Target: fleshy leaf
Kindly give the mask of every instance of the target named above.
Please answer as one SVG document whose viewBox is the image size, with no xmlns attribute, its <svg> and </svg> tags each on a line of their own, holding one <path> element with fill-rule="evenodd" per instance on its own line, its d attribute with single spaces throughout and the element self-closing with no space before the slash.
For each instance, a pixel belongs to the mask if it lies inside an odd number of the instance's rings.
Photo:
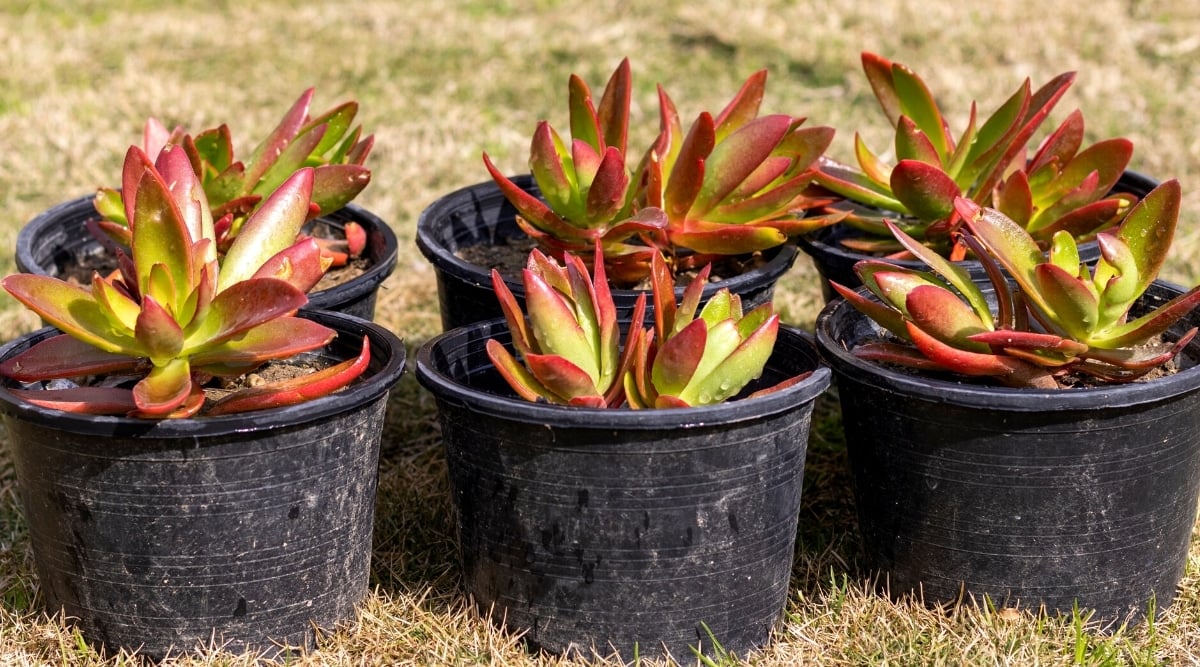
<svg viewBox="0 0 1200 667">
<path fill-rule="evenodd" d="M 254 278 L 237 283 L 216 295 L 209 307 L 209 314 L 204 321 L 196 323 L 185 332 L 187 349 L 191 353 L 199 351 L 243 333 L 254 327 L 293 312 L 307 303 L 307 297 L 292 285 L 284 281 L 270 278 Z"/>
<path fill-rule="evenodd" d="M 150 294 L 143 297 L 141 312 L 137 319 L 134 332 L 142 353 L 150 358 L 156 366 L 160 366 L 179 356 L 184 344 L 184 336 L 183 331 L 170 312 L 164 308 Z"/>
<path fill-rule="evenodd" d="M 705 177 L 705 162 L 715 147 L 715 130 L 712 117 L 705 111 L 696 120 L 682 144 L 663 194 L 663 208 L 671 220 L 684 219 L 703 186 Z"/>
<path fill-rule="evenodd" d="M 984 353 L 990 351 L 986 345 L 975 343 L 970 340 L 970 336 L 990 329 L 968 305 L 951 292 L 934 286 L 921 285 L 911 289 L 906 296 L 906 308 L 913 324 L 929 335 L 945 343 L 966 350 Z"/>
<path fill-rule="evenodd" d="M 308 117 L 308 112 L 315 89 L 310 87 L 301 94 L 270 134 L 252 151 L 252 155 L 247 161 L 245 180 L 249 183 L 257 183 L 272 165 L 304 125 Z"/>
<path fill-rule="evenodd" d="M 598 378 L 600 371 L 596 363 L 595 351 L 587 334 L 576 319 L 575 311 L 556 290 L 550 287 L 542 277 L 525 269 L 526 306 L 531 334 L 538 343 L 540 353 L 560 356 L 577 364 L 593 379 Z"/>
<path fill-rule="evenodd" d="M 667 340 L 661 342 L 651 370 L 652 383 L 659 394 L 678 395 L 682 393 L 700 365 L 702 356 L 706 349 L 709 334 L 707 324 L 699 318 L 690 322 Z"/>
<path fill-rule="evenodd" d="M 1018 359 L 987 353 L 979 353 L 959 349 L 946 344 L 926 334 L 914 325 L 910 324 L 909 329 L 911 338 L 919 349 L 926 357 L 945 368 L 965 375 L 982 376 L 992 376 L 1005 383 L 1015 386 L 1052 389 L 1057 388 L 1057 384 L 1048 372 L 1034 364 Z"/>
<path fill-rule="evenodd" d="M 895 93 L 899 100 L 901 115 L 911 118 L 916 127 L 925 134 L 935 151 L 944 161 L 950 155 L 952 148 L 952 141 L 947 131 L 945 122 L 931 92 L 922 79 L 906 66 L 892 62 L 891 76 Z M 893 119 L 893 123 L 900 123 L 899 119 Z"/>
<path fill-rule="evenodd" d="M 1180 210 L 1181 196 L 1181 187 L 1178 179 L 1169 179 L 1149 193 L 1131 210 L 1115 235 L 1128 246 L 1137 265 L 1137 293 L 1142 293 L 1158 275 L 1171 247 Z"/>
<path fill-rule="evenodd" d="M 727 356 L 708 374 L 700 378 L 688 388 L 688 399 L 695 399 L 692 405 L 718 403 L 724 401 L 740 392 L 749 382 L 759 377 L 772 352 L 778 332 L 779 318 L 778 314 L 768 313 L 767 318 L 751 331 L 736 349 Z M 769 306 L 763 306 L 760 310 L 765 308 L 764 312 L 769 311 Z"/>
<path fill-rule="evenodd" d="M 1077 276 L 1053 264 L 1046 263 L 1037 265 L 1034 273 L 1035 285 L 1041 298 L 1038 307 L 1043 309 L 1043 314 L 1059 328 L 1072 338 L 1087 343 L 1099 323 L 1098 301 L 1095 296 Z"/>
<path fill-rule="evenodd" d="M 107 352 L 121 353 L 138 348 L 130 332 L 116 332 L 89 291 L 82 288 L 48 276 L 18 273 L 5 277 L 0 283 L 15 298 L 47 322 L 78 339 Z"/>
<path fill-rule="evenodd" d="M 253 276 L 269 258 L 295 243 L 297 235 L 307 218 L 313 182 L 313 169 L 305 168 L 297 171 L 266 199 L 244 224 L 226 254 L 221 266 L 218 290 L 222 291 Z"/>
<path fill-rule="evenodd" d="M 193 366 L 198 369 L 206 370 L 210 367 L 224 366 L 231 367 L 250 367 L 271 359 L 280 359 L 320 348 L 328 344 L 336 334 L 332 329 L 308 319 L 297 317 L 282 317 L 267 321 L 247 330 L 243 334 L 220 343 L 208 345 L 190 355 Z"/>
<path fill-rule="evenodd" d="M 149 293 L 148 280 L 152 273 L 152 267 L 157 264 L 167 267 L 173 285 L 178 289 L 189 284 L 193 267 L 190 250 L 193 243 L 176 202 L 168 186 L 156 170 L 148 168 L 141 172 L 136 192 L 136 199 L 132 220 L 132 253 L 137 273 L 139 291 L 143 294 Z M 173 155 L 184 158 L 183 150 L 168 148 L 164 150 L 164 156 Z M 130 152 L 141 152 L 137 147 L 131 147 Z"/>
<path fill-rule="evenodd" d="M 100 350 L 88 343 L 80 341 L 66 334 L 61 334 L 43 340 L 18 355 L 12 356 L 0 363 L 0 375 L 22 382 L 75 377 L 85 375 L 119 372 L 133 369 L 139 360 L 126 354 L 115 354 Z"/>
<path fill-rule="evenodd" d="M 495 367 L 501 375 L 520 397 L 534 403 L 540 399 L 547 400 L 552 395 L 549 389 L 542 385 L 530 371 L 523 365 L 500 343 L 494 339 L 489 339 L 486 343 L 486 349 L 489 357 Z"/>
<path fill-rule="evenodd" d="M 528 354 L 523 358 L 534 377 L 550 392 L 547 396 L 559 397 L 560 402 L 566 402 L 573 398 L 582 397 L 601 397 L 595 378 L 582 368 L 566 358 L 556 355 Z"/>
<path fill-rule="evenodd" d="M 924 220 L 941 220 L 950 216 L 954 211 L 954 200 L 962 194 L 957 184 L 937 166 L 914 160 L 900 160 L 891 172 L 891 187 L 896 197 L 914 215 Z"/>
<path fill-rule="evenodd" d="M 190 364 L 186 358 L 176 358 L 161 366 L 156 366 L 141 380 L 134 386 L 133 393 L 134 402 L 137 406 L 136 416 L 147 418 L 157 418 L 169 415 L 185 402 L 192 389 L 192 382 L 190 372 Z"/>
<path fill-rule="evenodd" d="M 75 387 L 66 389 L 48 390 L 31 390 L 9 389 L 12 394 L 31 404 L 45 408 L 80 414 L 103 415 L 124 415 L 136 409 L 131 390 L 108 387 Z"/>
<path fill-rule="evenodd" d="M 712 148 L 705 162 L 705 179 L 695 198 L 691 209 L 701 216 L 723 200 L 748 178 L 771 154 L 775 147 L 792 127 L 792 118 L 782 115 L 771 115 L 754 119 L 736 130 Z"/>
</svg>

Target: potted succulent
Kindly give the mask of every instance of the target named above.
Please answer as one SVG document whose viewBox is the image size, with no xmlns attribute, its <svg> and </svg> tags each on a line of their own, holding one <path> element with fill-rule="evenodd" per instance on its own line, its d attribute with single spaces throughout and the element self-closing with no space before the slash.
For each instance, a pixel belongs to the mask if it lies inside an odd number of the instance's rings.
<svg viewBox="0 0 1200 667">
<path fill-rule="evenodd" d="M 379 442 L 388 391 L 404 369 L 404 347 L 393 334 L 365 320 L 327 311 L 297 312 L 329 262 L 313 239 L 296 237 L 310 211 L 314 169 L 304 167 L 291 175 L 258 206 L 223 256 L 218 257 L 215 228 L 203 189 L 183 147 L 166 145 L 154 163 L 139 147 L 131 147 L 124 162 L 122 204 L 131 228 L 130 253 L 118 252 L 118 271 L 106 278 L 96 274 L 86 288 L 49 276 L 17 273 L 2 280 L 5 290 L 53 325 L 0 347 L 0 403 L 45 604 L 73 619 L 88 642 L 136 651 L 156 658 L 215 642 L 236 651 L 267 652 L 313 643 L 314 629 L 349 620 L 366 592 Z"/>
<path fill-rule="evenodd" d="M 1196 333 L 1200 287 L 1185 292 L 1155 279 L 1171 243 L 1179 210 L 1180 184 L 1172 179 L 1157 187 L 1131 209 L 1117 230 L 1097 235 L 1101 256 L 1092 268 L 1082 262 L 1069 232 L 1057 232 L 1047 256 L 1022 226 L 1000 212 L 959 197 L 954 204 L 964 223 L 960 238 L 981 260 L 990 279 L 981 288 L 965 272 L 892 224 L 894 238 L 931 268 L 926 272 L 867 259 L 856 266 L 864 287 L 854 290 L 835 284 L 839 295 L 817 318 L 817 343 L 836 378 L 867 558 L 896 596 L 919 590 L 928 602 L 989 598 L 996 604 L 1069 613 L 1075 604 L 1096 610 L 1096 618 L 1115 623 L 1145 614 L 1151 600 L 1165 610 L 1184 570 L 1200 484 L 1200 369 Z"/>
<path fill-rule="evenodd" d="M 722 276 L 705 288 L 704 300 L 726 286 L 751 306 L 770 301 L 775 281 L 791 266 L 796 254 L 788 239 L 841 218 L 841 214 L 817 215 L 812 212 L 832 199 L 809 197 L 815 162 L 833 138 L 831 128 L 801 126 L 805 119 L 778 114 L 759 116 L 767 72 L 754 73 L 720 114 L 701 113 L 685 136 L 674 102 L 659 86 L 661 133 L 641 158 L 633 157 L 627 148 L 631 79 L 627 58 L 614 70 L 597 107 L 584 80 L 573 75 L 569 82 L 570 141 L 563 139 L 546 120 L 538 123 L 530 147 L 530 175 L 509 178 L 483 154 L 492 181 L 466 187 L 434 202 L 419 216 L 417 244 L 436 269 L 444 328 L 499 316 L 488 271 L 502 261 L 480 250 L 516 246 L 521 259 L 533 244 L 558 259 L 566 252 L 588 256 L 596 239 L 603 247 L 619 310 L 627 315 L 649 276 L 651 257 L 664 253 L 671 268 L 681 274 L 715 262 Z M 506 281 L 519 300 L 523 297 L 518 263 Z"/>
<path fill-rule="evenodd" d="M 192 135 L 179 128 L 168 130 L 158 119 L 148 119 L 144 131 L 142 150 L 153 157 L 167 143 L 184 147 L 203 186 L 217 224 L 218 252 L 224 252 L 255 207 L 300 167 L 314 168 L 313 198 L 315 214 L 303 230 L 315 238 L 334 261 L 333 269 L 313 288 L 308 307 L 336 311 L 371 319 L 378 289 L 394 268 L 398 245 L 393 231 L 384 221 L 366 209 L 350 203 L 370 181 L 370 171 L 364 163 L 373 145 L 373 136 L 362 137 L 362 128 L 353 125 L 358 103 L 349 100 L 310 119 L 309 112 L 314 89 L 304 91 L 274 129 L 246 158 L 237 157 L 231 133 L 226 124 Z M 127 248 L 130 236 L 118 188 L 103 187 L 93 196 L 83 196 L 58 205 L 36 216 L 18 233 L 16 260 L 19 271 L 87 281 L 94 269 L 106 273 L 116 269 L 116 248 Z"/>
<path fill-rule="evenodd" d="M 700 308 L 704 270 L 676 304 L 672 278 L 663 258 L 653 258 L 654 325 L 643 330 L 647 296 L 640 294 L 630 320 L 620 321 L 598 248 L 591 280 L 581 259 L 567 252 L 564 266 L 534 250 L 523 274 L 527 315 L 498 273 L 492 275 L 506 318 L 468 324 L 429 340 L 417 354 L 416 374 L 437 401 L 458 525 L 466 588 L 483 613 L 522 635 L 531 646 L 557 653 L 688 657 L 694 651 L 711 654 L 714 636 L 727 651 L 743 652 L 765 642 L 787 599 L 812 401 L 830 379 L 805 334 L 780 324 L 769 303 L 743 313 L 739 297 L 723 289 Z"/>
<path fill-rule="evenodd" d="M 883 257 L 919 268 L 920 263 L 892 238 L 886 223 L 890 222 L 951 260 L 962 261 L 981 279 L 983 270 L 953 233 L 961 223 L 952 204 L 958 195 L 999 210 L 1022 225 L 1045 251 L 1056 231 L 1068 231 L 1079 241 L 1091 241 L 1098 232 L 1114 227 L 1124 217 L 1131 205 L 1158 183 L 1127 169 L 1134 146 L 1125 138 L 1106 139 L 1085 147 L 1083 113 L 1076 109 L 1028 155 L 1033 136 L 1075 79 L 1075 72 L 1062 73 L 1034 91 L 1028 79 L 987 118 L 977 122 L 977 109 L 973 103 L 967 126 L 956 139 L 926 83 L 908 67 L 866 51 L 861 60 L 869 83 L 894 132 L 894 165 L 884 160 L 855 135 L 856 168 L 823 155 L 815 181 L 844 199 L 833 207 L 848 213 L 842 222 L 816 231 L 798 241 L 823 277 L 846 285 L 858 285 L 852 267 L 866 257 Z M 1094 243 L 1083 246 L 1086 260 L 1093 261 L 1099 253 Z M 833 295 L 827 283 L 823 285 L 827 299 Z"/>
</svg>

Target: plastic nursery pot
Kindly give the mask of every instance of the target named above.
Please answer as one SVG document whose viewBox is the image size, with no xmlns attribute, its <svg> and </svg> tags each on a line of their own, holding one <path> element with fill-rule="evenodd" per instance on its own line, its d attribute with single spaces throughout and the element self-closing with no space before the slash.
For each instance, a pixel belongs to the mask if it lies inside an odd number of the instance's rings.
<svg viewBox="0 0 1200 667">
<path fill-rule="evenodd" d="M 16 247 L 16 263 L 19 271 L 61 277 L 80 267 L 87 271 L 94 269 L 105 273 L 116 268 L 116 259 L 93 238 L 83 224 L 89 219 L 97 217 L 92 196 L 87 195 L 59 204 L 35 216 L 19 231 Z M 347 222 L 353 221 L 363 226 L 367 233 L 368 241 L 365 253 L 370 265 L 362 274 L 335 286 L 310 293 L 307 309 L 340 312 L 370 320 L 374 317 L 376 297 L 382 282 L 392 273 L 397 260 L 398 242 L 394 232 L 381 218 L 357 205 L 350 204 L 340 210 L 319 218 L 309 225 L 324 224 L 339 229 Z"/>
<path fill-rule="evenodd" d="M 367 594 L 379 447 L 388 392 L 404 370 L 405 349 L 398 338 L 378 325 L 337 313 L 311 312 L 304 314 L 340 332 L 322 356 L 339 361 L 357 354 L 362 336 L 370 338 L 372 361 L 362 378 L 340 392 L 295 406 L 219 417 L 153 421 L 119 417 L 90 417 L 41 408 L 23 402 L 0 385 L 0 404 L 46 609 L 70 617 L 88 642 L 113 650 L 124 648 L 156 659 L 215 644 L 229 651 L 281 655 L 290 647 L 312 647 L 317 629 L 353 621 L 357 605 Z M 56 332 L 48 327 L 0 347 L 0 359 L 7 358 Z"/>
<path fill-rule="evenodd" d="M 840 298 L 826 306 L 816 320 L 817 345 L 835 374 L 867 563 L 895 597 L 918 591 L 928 603 L 990 598 L 996 605 L 1070 613 L 1074 604 L 1096 610 L 1095 619 L 1110 623 L 1143 617 L 1152 598 L 1158 610 L 1167 608 L 1184 571 L 1200 485 L 1200 343 L 1193 342 L 1181 357 L 1180 372 L 1143 382 L 1057 391 L 1003 388 L 893 369 L 857 358 L 848 352 L 863 340 L 881 335 L 878 327 Z M 1138 305 L 1158 305 L 1181 292 L 1156 282 Z M 1194 313 L 1173 334 L 1200 324 L 1200 314 Z"/>
<path fill-rule="evenodd" d="M 775 350 L 757 386 L 767 386 L 812 369 L 813 374 L 797 385 L 767 396 L 706 407 L 673 410 L 589 409 L 530 403 L 516 397 L 495 372 L 485 352 L 485 340 L 494 337 L 508 344 L 512 340 L 502 319 L 455 329 L 428 341 L 417 354 L 416 378 L 436 396 L 458 525 L 465 585 L 481 612 L 523 634 L 532 647 L 574 655 L 610 654 L 649 657 L 667 653 L 680 660 L 692 659 L 691 646 L 708 653 L 713 649 L 703 623 L 726 649 L 742 654 L 765 642 L 787 599 L 813 400 L 829 385 L 829 369 L 820 366 L 807 334 L 782 326 Z"/>
<path fill-rule="evenodd" d="M 490 180 L 457 190 L 436 200 L 422 212 L 418 219 L 416 242 L 422 253 L 433 266 L 436 274 L 442 323 L 445 331 L 470 323 L 501 317 L 502 313 L 492 287 L 489 267 L 479 266 L 464 259 L 458 254 L 461 249 L 484 244 L 499 245 L 528 242 L 528 238 L 515 222 L 516 210 L 506 199 L 496 184 Z M 746 310 L 771 300 L 776 282 L 793 264 L 798 253 L 792 242 L 764 252 L 765 263 L 740 275 L 712 282 L 705 287 L 701 301 L 706 301 L 723 286 L 740 296 Z M 631 313 L 639 291 L 618 289 L 612 292 L 619 312 L 626 315 Z M 511 179 L 527 191 L 537 194 L 539 190 L 530 175 L 519 175 Z M 505 280 L 522 306 L 524 301 L 524 287 L 519 281 Z M 683 287 L 676 288 L 677 298 L 682 295 Z"/>
<path fill-rule="evenodd" d="M 838 297 L 829 284 L 831 280 L 845 286 L 853 288 L 860 286 L 861 282 L 852 269 L 858 261 L 879 257 L 851 250 L 841 245 L 840 240 L 856 235 L 856 231 L 844 224 L 834 224 L 798 238 L 797 243 L 802 250 L 811 257 L 814 266 L 821 277 L 821 289 L 826 303 Z M 1140 200 L 1160 183 L 1156 180 L 1138 172 L 1126 170 L 1112 189 L 1113 192 L 1124 192 L 1136 195 Z M 1080 244 L 1081 260 L 1091 263 L 1100 258 L 1099 246 L 1094 242 Z M 986 272 L 977 260 L 965 260 L 960 263 L 976 281 L 986 280 Z M 926 268 L 924 264 L 915 260 L 891 260 L 896 264 L 922 270 Z"/>
</svg>

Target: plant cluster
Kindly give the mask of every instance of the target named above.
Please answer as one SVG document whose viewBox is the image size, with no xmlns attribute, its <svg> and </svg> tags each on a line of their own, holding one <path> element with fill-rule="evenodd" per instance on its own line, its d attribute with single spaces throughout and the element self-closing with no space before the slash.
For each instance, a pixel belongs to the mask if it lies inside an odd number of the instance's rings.
<svg viewBox="0 0 1200 667">
<path fill-rule="evenodd" d="M 119 269 L 106 279 L 96 274 L 87 288 L 48 276 L 17 273 L 1 281 L 9 293 L 62 332 L 0 363 L 0 375 L 26 383 L 104 375 L 119 384 L 90 385 L 85 382 L 61 388 L 14 390 L 32 404 L 75 412 L 153 418 L 194 416 L 205 406 L 204 385 L 212 378 L 244 375 L 269 361 L 324 347 L 336 334 L 332 329 L 295 315 L 329 265 L 314 239 L 297 236 L 311 211 L 316 170 L 306 166 L 293 171 L 256 206 L 222 257 L 218 255 L 218 233 L 201 178 L 185 148 L 167 142 L 153 162 L 143 150 L 133 145 L 125 155 L 120 202 L 129 233 L 129 252 L 118 249 Z M 298 379 L 239 390 L 216 402 L 205 413 L 211 415 L 292 404 L 338 390 L 363 372 L 370 358 L 366 338 L 359 357 Z"/>
<path fill-rule="evenodd" d="M 1132 158 L 1132 142 L 1122 138 L 1109 139 L 1083 148 L 1084 122 L 1081 111 L 1075 110 L 1028 156 L 1028 147 L 1037 130 L 1075 79 L 1075 72 L 1062 73 L 1034 91 L 1028 79 L 992 114 L 979 123 L 977 105 L 972 103 L 967 126 L 956 139 L 926 83 L 908 67 L 869 52 L 861 54 L 864 72 L 882 109 L 894 130 L 894 165 L 867 147 L 860 134 L 854 137 L 857 168 L 823 157 L 816 178 L 817 183 L 847 199 L 836 207 L 852 212 L 845 221 L 864 234 L 841 241 L 846 247 L 863 252 L 884 253 L 904 251 L 888 231 L 888 222 L 952 259 L 963 259 L 968 248 L 952 242 L 961 221 L 954 203 L 959 196 L 998 210 L 1020 224 L 1044 250 L 1058 231 L 1066 231 L 1083 241 L 1121 221 L 1137 197 L 1110 192 Z"/>
<path fill-rule="evenodd" d="M 769 303 L 743 314 L 739 297 L 722 288 L 702 309 L 699 304 L 708 266 L 689 284 L 680 303 L 676 305 L 671 274 L 662 255 L 652 257 L 655 326 L 645 329 L 646 293 L 639 294 L 624 343 L 605 272 L 603 250 L 595 248 L 593 276 L 589 277 L 583 259 L 566 252 L 563 266 L 536 249 L 532 251 L 522 277 L 526 290 L 526 316 L 497 270 L 491 275 L 520 360 L 495 338 L 487 341 L 487 352 L 496 368 L 518 395 L 530 401 L 596 408 L 612 408 L 624 405 L 637 409 L 698 406 L 722 402 L 740 392 L 749 382 L 759 377 L 774 345 L 780 321 Z M 804 378 L 798 377 L 754 394 L 769 393 Z"/>
<path fill-rule="evenodd" d="M 311 217 L 331 214 L 353 200 L 370 182 L 371 172 L 364 164 L 374 144 L 373 134 L 364 137 L 362 127 L 353 125 L 359 104 L 349 100 L 311 118 L 309 112 L 314 90 L 310 87 L 301 94 L 274 128 L 244 159 L 237 158 L 231 131 L 225 123 L 192 135 L 179 126 L 169 131 L 161 121 L 150 117 L 145 125 L 142 148 L 147 155 L 157 156 L 165 145 L 182 146 L 206 196 L 214 218 L 218 254 L 226 252 L 250 216 L 268 196 L 300 168 L 312 168 L 313 174 Z M 100 188 L 94 204 L 102 219 L 88 222 L 92 235 L 112 249 L 130 246 L 131 230 L 119 189 Z M 345 225 L 345 238 L 340 240 L 316 239 L 334 266 L 341 266 L 364 251 L 367 236 L 361 226 L 351 221 Z"/>
<path fill-rule="evenodd" d="M 600 241 L 609 265 L 609 274 L 618 284 L 634 284 L 648 277 L 652 258 L 663 253 L 675 268 L 697 268 L 721 257 L 757 252 L 781 245 L 789 239 L 840 219 L 842 214 L 816 215 L 812 211 L 829 203 L 829 198 L 809 195 L 817 160 L 833 139 L 831 127 L 801 127 L 805 119 L 780 114 L 758 116 L 765 89 L 766 70 L 753 74 L 719 115 L 702 112 L 685 135 L 676 106 L 659 85 L 660 133 L 639 161 L 632 160 L 627 150 L 631 92 L 630 66 L 626 58 L 611 75 L 598 107 L 593 104 L 589 87 L 575 74 L 569 80 L 570 143 L 565 142 L 546 120 L 539 123 L 532 139 L 529 164 L 542 197 L 526 192 L 498 170 L 485 152 L 483 158 L 490 175 L 519 213 L 517 224 L 552 256 L 591 254 L 594 240 Z"/>
<path fill-rule="evenodd" d="M 1172 241 L 1180 208 L 1181 190 L 1177 180 L 1170 180 L 1156 188 L 1130 210 L 1116 231 L 1097 234 L 1101 257 L 1093 268 L 1081 262 L 1076 243 L 1067 231 L 1056 232 L 1047 255 L 1027 231 L 999 210 L 982 207 L 967 198 L 957 197 L 953 205 L 965 224 L 957 235 L 979 258 L 987 270 L 995 314 L 983 289 L 961 268 L 932 251 L 891 223 L 889 227 L 899 243 L 927 264 L 931 271 L 920 271 L 873 260 L 861 260 L 854 269 L 874 299 L 835 283 L 837 293 L 900 340 L 855 346 L 853 353 L 859 357 L 927 370 L 944 370 L 972 376 L 989 376 L 1006 385 L 1056 389 L 1067 374 L 1084 374 L 1108 382 L 1129 382 L 1172 360 L 1196 333 L 1195 327 L 1168 341 L 1160 337 L 1200 303 L 1200 287 L 1196 287 L 1145 313 L 1134 313 L 1132 309 L 1158 275 Z"/>
</svg>

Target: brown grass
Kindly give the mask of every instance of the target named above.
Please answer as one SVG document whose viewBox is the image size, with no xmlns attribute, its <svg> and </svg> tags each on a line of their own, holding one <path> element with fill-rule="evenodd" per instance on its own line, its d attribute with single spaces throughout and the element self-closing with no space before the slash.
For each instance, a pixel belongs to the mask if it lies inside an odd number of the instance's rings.
<svg viewBox="0 0 1200 667">
<path fill-rule="evenodd" d="M 846 0 L 837 3 L 773 0 L 596 0 L 589 3 L 531 0 L 237 2 L 114 0 L 11 0 L 0 8 L 0 246 L 11 247 L 20 226 L 43 208 L 114 182 L 125 147 L 137 140 L 146 115 L 196 127 L 226 120 L 238 137 L 260 136 L 302 88 L 315 84 L 319 106 L 354 97 L 361 101 L 363 122 L 377 134 L 373 183 L 358 201 L 391 222 L 401 240 L 400 262 L 380 301 L 378 320 L 402 334 L 413 348 L 438 331 L 433 274 L 412 243 L 416 215 L 432 200 L 451 189 L 487 179 L 479 157 L 485 149 L 509 172 L 523 171 L 529 133 L 541 117 L 565 128 L 565 81 L 572 71 L 598 85 L 623 55 L 632 57 L 635 79 L 635 142 L 648 142 L 656 126 L 654 84 L 663 82 L 686 117 L 721 106 L 753 70 L 771 70 L 765 110 L 793 113 L 840 129 L 832 152 L 847 160 L 855 128 L 880 149 L 887 137 L 857 62 L 861 49 L 875 50 L 912 66 L 925 76 L 959 125 L 972 98 L 990 111 L 1027 76 L 1039 83 L 1066 69 L 1080 72 L 1057 118 L 1077 105 L 1085 111 L 1091 140 L 1122 134 L 1136 141 L 1134 168 L 1160 178 L 1179 177 L 1186 194 L 1177 248 L 1163 277 L 1191 285 L 1200 279 L 1200 87 L 1197 83 L 1200 18 L 1192 0 L 1093 0 L 1087 3 Z M 1158 623 L 1100 635 L 1077 619 L 991 613 L 979 607 L 940 612 L 874 595 L 858 562 L 858 541 L 836 410 L 826 400 L 811 443 L 792 597 L 776 640 L 748 664 L 1200 665 L 1200 543 L 1196 543 L 1179 597 Z M 529 655 L 516 639 L 481 620 L 460 590 L 444 470 L 431 398 L 408 375 L 395 390 L 384 442 L 372 594 L 355 627 L 332 634 L 297 665 L 489 664 L 556 665 L 556 659 Z M 128 655 L 99 657 L 66 625 L 43 613 L 7 454 L 0 447 L 0 665 L 135 665 Z M 811 266 L 802 258 L 780 285 L 778 304 L 788 322 L 810 327 L 820 302 Z M 0 295 L 0 336 L 10 338 L 37 326 L 37 320 Z M 242 665 L 253 661 L 210 651 L 172 665 Z M 8 255 L 0 257 L 0 275 L 13 270 Z"/>
</svg>

